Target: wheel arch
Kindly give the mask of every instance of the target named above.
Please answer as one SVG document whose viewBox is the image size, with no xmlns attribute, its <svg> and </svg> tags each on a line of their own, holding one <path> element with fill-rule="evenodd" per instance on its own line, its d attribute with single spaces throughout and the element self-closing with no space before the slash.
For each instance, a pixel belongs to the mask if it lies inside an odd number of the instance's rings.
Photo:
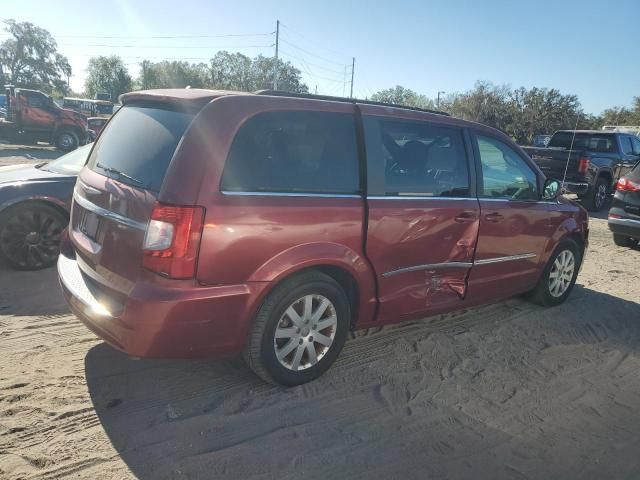
<svg viewBox="0 0 640 480">
<path fill-rule="evenodd" d="M 344 290 L 348 298 L 352 309 L 351 322 L 352 329 L 361 324 L 369 323 L 374 319 L 376 303 L 375 277 L 373 272 L 363 256 L 343 245 L 323 242 L 296 246 L 281 253 L 267 262 L 256 270 L 248 281 L 269 282 L 269 287 L 265 289 L 259 302 L 260 305 L 271 291 L 283 281 L 297 275 L 311 270 L 315 270 L 323 273 L 334 279 Z"/>
<path fill-rule="evenodd" d="M 70 216 L 69 211 L 65 202 L 57 198 L 48 196 L 30 196 L 28 197 L 20 197 L 4 203 L 0 205 L 0 215 L 7 211 L 22 205 L 45 205 L 49 207 L 52 207 L 60 213 L 68 220 Z"/>
</svg>

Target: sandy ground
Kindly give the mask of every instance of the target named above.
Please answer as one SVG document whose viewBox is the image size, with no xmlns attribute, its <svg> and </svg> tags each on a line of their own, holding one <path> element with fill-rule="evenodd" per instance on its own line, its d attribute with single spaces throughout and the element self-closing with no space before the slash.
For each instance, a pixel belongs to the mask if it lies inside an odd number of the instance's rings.
<svg viewBox="0 0 640 480">
<path fill-rule="evenodd" d="M 547 310 L 517 299 L 456 314 L 360 333 L 348 342 L 337 364 L 323 378 L 304 386 L 285 390 L 262 383 L 236 358 L 222 363 L 133 360 L 101 343 L 69 314 L 57 287 L 55 269 L 32 273 L 14 272 L 0 266 L 0 479 L 196 479 L 390 479 L 464 478 L 519 479 L 578 478 L 583 479 L 640 478 L 640 298 L 638 278 L 640 251 L 614 247 L 603 214 L 592 220 L 591 245 L 572 297 L 562 306 Z"/>
</svg>

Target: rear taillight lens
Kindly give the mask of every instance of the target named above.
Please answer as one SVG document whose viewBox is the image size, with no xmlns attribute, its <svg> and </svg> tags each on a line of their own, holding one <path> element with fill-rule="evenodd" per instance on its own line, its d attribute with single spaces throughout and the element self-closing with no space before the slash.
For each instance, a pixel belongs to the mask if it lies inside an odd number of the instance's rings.
<svg viewBox="0 0 640 480">
<path fill-rule="evenodd" d="M 619 191 L 632 192 L 636 192 L 640 191 L 640 183 L 631 180 L 625 177 L 621 177 L 618 181 L 615 188 Z"/>
<path fill-rule="evenodd" d="M 585 157 L 582 157 L 578 159 L 578 172 L 581 173 L 586 173 L 589 167 L 589 158 Z"/>
<path fill-rule="evenodd" d="M 144 240 L 143 253 L 143 267 L 170 278 L 181 279 L 194 277 L 202 232 L 204 213 L 204 208 L 200 207 L 155 204 Z"/>
</svg>

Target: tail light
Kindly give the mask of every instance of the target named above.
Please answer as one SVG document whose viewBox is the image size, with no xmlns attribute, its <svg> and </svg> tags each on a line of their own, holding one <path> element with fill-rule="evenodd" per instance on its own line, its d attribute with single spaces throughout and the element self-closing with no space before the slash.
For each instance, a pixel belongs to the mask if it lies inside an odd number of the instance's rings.
<svg viewBox="0 0 640 480">
<path fill-rule="evenodd" d="M 621 177 L 618 181 L 615 188 L 619 191 L 630 192 L 636 192 L 640 191 L 640 183 L 631 180 L 625 177 Z"/>
<path fill-rule="evenodd" d="M 204 213 L 204 208 L 195 206 L 188 207 L 156 204 L 153 210 L 144 241 L 143 252 L 143 266 L 152 271 L 168 277 L 177 279 L 194 278 L 202 232 Z"/>
<path fill-rule="evenodd" d="M 589 158 L 587 157 L 582 157 L 578 159 L 578 172 L 581 173 L 586 173 L 589 167 Z"/>
</svg>

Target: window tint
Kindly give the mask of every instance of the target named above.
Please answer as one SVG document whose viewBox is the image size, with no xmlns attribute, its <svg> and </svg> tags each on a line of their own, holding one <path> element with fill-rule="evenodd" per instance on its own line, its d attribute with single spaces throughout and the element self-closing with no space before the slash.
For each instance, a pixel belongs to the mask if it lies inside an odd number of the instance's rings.
<svg viewBox="0 0 640 480">
<path fill-rule="evenodd" d="M 359 171 L 354 118 L 351 114 L 297 111 L 280 111 L 259 114 L 248 120 L 239 130 L 233 142 L 226 163 L 221 184 L 222 190 L 233 191 L 258 192 L 355 194 L 359 192 Z"/>
<path fill-rule="evenodd" d="M 627 155 L 628 154 L 633 154 L 633 149 L 632 144 L 631 137 L 625 136 L 621 136 L 620 138 L 621 146 L 623 154 Z"/>
<path fill-rule="evenodd" d="M 573 140 L 573 150 L 586 150 L 603 153 L 616 153 L 617 149 L 614 141 L 616 137 L 612 134 L 602 134 L 576 133 L 574 138 L 573 132 L 555 132 L 549 142 L 548 147 L 559 147 L 567 149 L 571 147 Z"/>
<path fill-rule="evenodd" d="M 469 195 L 469 178 L 467 161 L 461 129 L 436 125 L 431 123 L 391 119 L 380 117 L 367 117 L 364 122 L 366 139 L 367 155 L 373 158 L 375 163 L 384 166 L 384 192 L 389 196 L 465 197 Z"/>
<path fill-rule="evenodd" d="M 479 196 L 486 198 L 514 199 L 525 200 L 538 200 L 537 178 L 534 172 L 526 163 L 518 153 L 502 141 L 489 137 L 478 135 L 476 139 L 482 167 L 482 188 Z"/>
<path fill-rule="evenodd" d="M 34 95 L 28 95 L 27 98 L 27 102 L 28 106 L 33 107 L 39 108 L 43 107 L 44 103 L 42 97 Z"/>
<path fill-rule="evenodd" d="M 87 166 L 98 173 L 115 179 L 123 183 L 157 192 L 160 190 L 167 169 L 179 142 L 194 115 L 163 108 L 134 105 L 126 105 L 110 121 L 92 150 Z"/>
<path fill-rule="evenodd" d="M 636 137 L 632 137 L 632 141 L 633 153 L 636 155 L 640 155 L 640 139 L 639 139 Z"/>
</svg>

